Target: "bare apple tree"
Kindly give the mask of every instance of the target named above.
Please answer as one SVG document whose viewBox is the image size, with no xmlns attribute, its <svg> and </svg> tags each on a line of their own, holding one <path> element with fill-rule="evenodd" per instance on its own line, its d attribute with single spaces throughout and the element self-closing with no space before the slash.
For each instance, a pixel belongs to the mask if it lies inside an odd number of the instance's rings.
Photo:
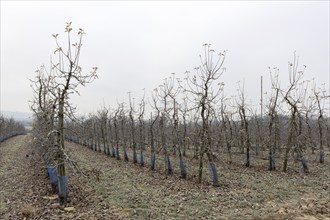
<svg viewBox="0 0 330 220">
<path fill-rule="evenodd" d="M 238 92 L 239 90 L 239 99 L 237 102 L 238 107 L 238 111 L 241 121 L 241 137 L 243 145 L 243 151 L 245 146 L 246 149 L 246 158 L 245 165 L 246 167 L 250 167 L 251 160 L 250 157 L 251 143 L 249 129 L 249 122 L 247 116 L 247 105 L 245 100 L 246 100 L 244 89 L 244 82 L 243 84 L 243 88 L 239 87 Z"/>
<path fill-rule="evenodd" d="M 279 135 L 276 128 L 278 126 L 276 118 L 278 118 L 278 106 L 279 86 L 278 75 L 279 69 L 275 67 L 272 71 L 270 68 L 270 74 L 271 78 L 272 88 L 270 96 L 267 107 L 268 111 L 269 120 L 268 129 L 268 145 L 267 143 L 269 150 L 269 168 L 267 168 L 271 171 L 275 170 L 275 156 L 276 150 L 279 146 Z"/>
<path fill-rule="evenodd" d="M 49 89 L 54 83 L 54 78 L 52 75 L 52 68 L 48 72 L 44 64 L 40 68 L 35 71 L 36 73 L 35 79 L 30 80 L 34 96 L 30 103 L 30 109 L 33 111 L 35 119 L 34 128 L 35 145 L 39 148 L 38 150 L 41 154 L 47 166 L 54 166 L 55 162 L 55 158 L 54 154 L 56 154 L 55 141 L 54 136 L 52 132 L 54 129 L 56 117 L 55 118 L 55 113 L 57 106 L 57 100 L 54 96 L 55 93 Z M 55 192 L 55 183 L 57 186 L 57 180 L 54 180 L 52 187 Z"/>
<path fill-rule="evenodd" d="M 160 116 L 159 125 L 161 136 L 161 144 L 164 155 L 165 171 L 166 175 L 171 175 L 173 174 L 173 170 L 169 152 L 168 145 L 168 139 L 167 141 L 168 135 L 167 133 L 169 108 L 170 96 L 174 88 L 173 81 L 169 78 L 165 78 L 167 79 L 164 79 L 162 84 L 160 85 L 158 90 L 157 91 L 157 96 L 160 102 L 161 106 L 161 112 Z"/>
<path fill-rule="evenodd" d="M 137 157 L 137 151 L 136 147 L 137 145 L 135 135 L 135 124 L 134 113 L 136 112 L 134 102 L 134 98 L 131 97 L 131 92 L 129 92 L 129 105 L 130 109 L 129 113 L 131 129 L 131 147 L 133 151 L 133 163 L 137 163 L 138 162 Z"/>
<path fill-rule="evenodd" d="M 307 162 L 303 157 L 301 149 L 301 145 L 298 140 L 301 133 L 301 118 L 299 106 L 301 102 L 302 95 L 299 89 L 299 85 L 302 81 L 303 74 L 306 66 L 304 66 L 302 70 L 298 70 L 299 59 L 294 52 L 294 58 L 293 62 L 289 62 L 288 66 L 289 72 L 289 87 L 285 90 L 280 90 L 283 96 L 285 101 L 288 105 L 290 114 L 288 135 L 287 144 L 285 151 L 284 159 L 283 164 L 282 171 L 285 172 L 287 171 L 287 165 L 290 151 L 293 150 L 297 152 L 298 159 L 301 161 L 304 172 L 308 172 Z M 280 89 L 278 86 L 276 89 Z"/>
<path fill-rule="evenodd" d="M 325 102 L 324 102 L 326 98 L 326 94 L 325 89 L 319 89 L 321 88 L 316 89 L 316 87 L 314 84 L 313 92 L 315 99 L 316 108 L 318 113 L 318 117 L 317 121 L 318 125 L 319 145 L 319 163 L 324 163 L 324 147 L 326 142 L 325 139 L 324 131 L 326 130 L 325 125 L 326 127 L 326 124 L 324 116 L 324 106 Z"/>
<path fill-rule="evenodd" d="M 211 136 L 210 117 L 214 110 L 214 105 L 218 102 L 218 98 L 223 88 L 223 84 L 219 80 L 224 71 L 223 64 L 226 56 L 225 51 L 216 55 L 210 44 L 204 44 L 204 56 L 200 55 L 200 66 L 195 68 L 196 72 L 195 74 L 191 74 L 187 71 L 187 75 L 186 79 L 187 83 L 187 87 L 186 91 L 190 93 L 193 97 L 195 103 L 195 107 L 199 110 L 201 121 L 202 119 L 201 141 L 201 145 L 199 151 L 199 167 L 198 182 L 202 183 L 203 163 L 203 158 L 206 153 L 208 160 L 212 177 L 212 183 L 215 187 L 219 185 L 217 173 L 216 168 L 214 161 L 213 154 L 211 151 Z"/>
<path fill-rule="evenodd" d="M 140 155 L 140 165 L 143 166 L 144 166 L 144 156 L 145 142 L 146 144 L 145 137 L 145 124 L 144 120 L 145 106 L 145 89 L 143 89 L 144 91 L 144 93 L 140 103 L 139 104 L 139 112 L 138 116 L 139 126 L 139 137 Z"/>
<path fill-rule="evenodd" d="M 78 30 L 78 41 L 72 44 L 72 37 L 71 35 L 72 31 L 71 22 L 66 23 L 65 31 L 67 39 L 67 46 L 65 50 L 59 43 L 59 34 L 52 35 L 54 36 L 57 47 L 54 53 L 57 55 L 57 62 L 52 62 L 53 78 L 53 83 L 48 87 L 49 91 L 53 92 L 54 98 L 57 102 L 56 114 L 57 120 L 56 132 L 57 134 L 56 144 L 58 149 L 57 154 L 57 164 L 59 179 L 59 195 L 60 203 L 62 204 L 66 202 L 68 192 L 67 179 L 65 167 L 65 163 L 68 157 L 65 151 L 64 138 L 65 127 L 64 122 L 65 117 L 72 117 L 75 109 L 69 101 L 69 96 L 74 93 L 79 94 L 77 87 L 80 85 L 85 86 L 86 84 L 92 82 L 96 77 L 97 67 L 93 67 L 90 73 L 84 74 L 79 63 L 81 54 L 82 43 L 83 35 L 86 33 L 81 29 Z"/>
</svg>

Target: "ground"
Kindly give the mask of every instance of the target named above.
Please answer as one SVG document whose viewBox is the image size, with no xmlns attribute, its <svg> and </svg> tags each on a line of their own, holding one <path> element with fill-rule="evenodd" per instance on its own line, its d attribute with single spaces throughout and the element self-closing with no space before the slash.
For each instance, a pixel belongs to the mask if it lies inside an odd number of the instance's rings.
<svg viewBox="0 0 330 220">
<path fill-rule="evenodd" d="M 68 166 L 69 186 L 69 201 L 65 207 L 75 207 L 73 211 L 65 211 L 64 206 L 58 205 L 56 195 L 52 194 L 50 185 L 45 166 L 32 145 L 30 135 L 20 135 L 0 144 L 0 219 L 293 219 L 297 220 L 310 219 L 330 219 L 330 186 L 329 157 L 324 165 L 310 162 L 310 173 L 304 174 L 293 172 L 283 173 L 279 171 L 271 172 L 259 167 L 245 168 L 239 165 L 222 163 L 218 169 L 220 183 L 220 187 L 212 187 L 208 182 L 206 177 L 201 185 L 197 184 L 193 175 L 189 175 L 189 180 L 179 179 L 177 172 L 172 176 L 166 177 L 162 171 L 161 164 L 158 164 L 158 169 L 152 173 L 147 167 L 142 167 L 131 162 L 119 161 L 115 159 L 73 143 L 66 143 L 66 147 L 73 153 L 73 158 L 79 162 L 84 175 L 75 175 Z M 187 169 L 190 163 L 187 159 Z"/>
</svg>

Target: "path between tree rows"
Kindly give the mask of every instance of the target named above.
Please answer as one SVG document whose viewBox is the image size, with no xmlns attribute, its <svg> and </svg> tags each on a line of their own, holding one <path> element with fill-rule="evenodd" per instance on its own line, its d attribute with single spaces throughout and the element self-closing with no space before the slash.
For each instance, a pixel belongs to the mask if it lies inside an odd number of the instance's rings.
<svg viewBox="0 0 330 220">
<path fill-rule="evenodd" d="M 45 168 L 40 156 L 35 152 L 30 143 L 31 135 L 20 135 L 0 144 L 0 219 L 121 219 L 293 219 L 297 220 L 312 219 L 330 219 L 329 174 L 320 179 L 319 176 L 292 176 L 266 172 L 251 174 L 226 172 L 220 169 L 220 179 L 223 183 L 220 187 L 216 188 L 206 185 L 199 186 L 193 182 L 180 179 L 176 176 L 166 178 L 161 172 L 149 172 L 148 168 L 117 160 L 75 144 L 67 143 L 66 147 L 73 153 L 73 159 L 77 160 L 86 176 L 75 176 L 68 167 L 70 201 L 67 205 L 76 209 L 72 212 L 66 212 L 58 205 L 56 195 L 52 194 Z"/>
<path fill-rule="evenodd" d="M 52 194 L 48 177 L 47 178 L 46 169 L 41 158 L 31 146 L 31 135 L 21 135 L 12 138 L 0 144 L 0 219 L 88 219 L 99 219 L 92 208 L 88 208 L 87 204 L 84 200 L 83 191 L 79 185 L 70 187 L 72 199 L 68 205 L 76 206 L 76 213 L 67 213 L 58 204 L 56 195 Z M 116 219 L 110 214 L 108 219 Z M 83 216 L 84 213 L 88 213 L 88 215 Z M 73 182 L 77 180 L 73 179 Z"/>
</svg>

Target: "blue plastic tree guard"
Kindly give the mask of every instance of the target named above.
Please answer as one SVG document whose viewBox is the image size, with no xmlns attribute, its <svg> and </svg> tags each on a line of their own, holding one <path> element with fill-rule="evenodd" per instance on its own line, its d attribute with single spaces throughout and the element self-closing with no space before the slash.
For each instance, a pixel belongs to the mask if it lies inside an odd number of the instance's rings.
<svg viewBox="0 0 330 220">
<path fill-rule="evenodd" d="M 59 192 L 58 190 L 59 202 L 61 204 L 65 204 L 67 200 L 68 194 L 68 176 L 58 176 L 58 186 Z"/>
</svg>

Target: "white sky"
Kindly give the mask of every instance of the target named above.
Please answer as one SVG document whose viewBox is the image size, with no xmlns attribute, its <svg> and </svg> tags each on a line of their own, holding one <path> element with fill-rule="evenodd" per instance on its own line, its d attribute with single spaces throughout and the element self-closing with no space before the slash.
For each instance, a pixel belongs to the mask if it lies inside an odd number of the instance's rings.
<svg viewBox="0 0 330 220">
<path fill-rule="evenodd" d="M 94 1 L 90 2 L 86 1 L 1 1 L 1 110 L 29 112 L 28 100 L 32 100 L 32 92 L 28 78 L 33 78 L 35 70 L 43 64 L 49 65 L 50 56 L 57 47 L 51 34 L 64 35 L 65 22 L 71 21 L 75 32 L 82 27 L 86 33 L 83 43 L 81 62 L 84 71 L 89 72 L 93 66 L 98 66 L 99 79 L 79 89 L 81 96 L 74 96 L 71 101 L 78 106 L 79 113 L 93 112 L 105 105 L 117 106 L 117 101 L 128 101 L 128 91 L 132 92 L 134 97 L 141 97 L 143 88 L 147 89 L 145 94 L 150 97 L 150 91 L 158 86 L 163 80 L 174 72 L 179 77 L 183 77 L 186 70 L 193 71 L 199 64 L 199 54 L 203 52 L 203 43 L 210 43 L 217 53 L 228 49 L 226 61 L 224 65 L 227 69 L 222 78 L 227 96 L 236 95 L 237 81 L 245 81 L 245 88 L 248 99 L 254 106 L 258 104 L 260 89 L 260 75 L 264 76 L 264 89 L 270 88 L 268 67 L 279 66 L 282 87 L 286 87 L 288 77 L 287 64 L 293 57 L 293 50 L 299 55 L 301 65 L 307 65 L 304 79 L 315 79 L 318 85 L 325 83 L 329 89 L 329 1 L 293 1 L 289 2 L 247 1 L 235 1 L 231 2 L 221 1 L 184 1 L 180 2 L 168 1 L 159 2 L 143 1 Z"/>
</svg>

